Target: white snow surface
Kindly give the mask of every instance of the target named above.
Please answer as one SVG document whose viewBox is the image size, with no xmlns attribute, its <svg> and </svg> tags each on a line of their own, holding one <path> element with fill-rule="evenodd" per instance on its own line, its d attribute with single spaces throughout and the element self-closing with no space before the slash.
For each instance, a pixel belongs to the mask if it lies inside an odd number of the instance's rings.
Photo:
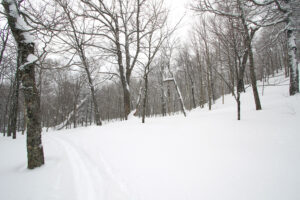
<svg viewBox="0 0 300 200">
<path fill-rule="evenodd" d="M 282 86 L 269 86 L 265 88 L 264 94 L 261 98 L 263 110 L 255 111 L 254 100 L 250 87 L 242 97 L 242 121 L 236 121 L 236 103 L 231 95 L 226 95 L 224 106 L 219 99 L 210 111 L 206 108 L 192 110 L 186 118 L 179 114 L 172 116 L 146 119 L 146 124 L 142 124 L 140 119 L 132 117 L 127 121 L 109 123 L 99 127 L 93 126 L 59 131 L 43 132 L 43 144 L 45 155 L 45 166 L 32 170 L 26 169 L 26 136 L 18 135 L 16 140 L 4 137 L 0 137 L 0 199 L 7 200 L 141 200 L 281 200 L 300 200 L 300 94 L 289 98 L 288 91 L 288 80 L 281 76 L 269 81 Z"/>
</svg>

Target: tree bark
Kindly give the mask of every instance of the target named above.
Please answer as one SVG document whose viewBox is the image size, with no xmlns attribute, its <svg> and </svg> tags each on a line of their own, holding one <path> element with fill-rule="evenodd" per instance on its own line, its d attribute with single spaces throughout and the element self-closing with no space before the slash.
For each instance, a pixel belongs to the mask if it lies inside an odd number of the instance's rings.
<svg viewBox="0 0 300 200">
<path fill-rule="evenodd" d="M 299 74 L 297 64 L 297 59 L 296 57 L 297 53 L 296 40 L 294 31 L 291 29 L 289 30 L 287 30 L 288 48 L 288 64 L 290 79 L 290 85 L 289 90 L 290 96 L 292 96 L 299 92 Z"/>
<path fill-rule="evenodd" d="M 142 123 L 145 123 L 146 107 L 147 100 L 148 96 L 148 73 L 146 72 L 144 76 L 144 83 L 145 81 L 144 85 L 145 83 L 144 92 L 143 106 L 142 115 Z"/>
<path fill-rule="evenodd" d="M 254 98 L 255 100 L 256 110 L 260 110 L 262 109 L 260 101 L 259 94 L 257 88 L 257 84 L 255 71 L 253 55 L 251 41 L 248 47 L 249 51 L 249 56 L 250 66 L 249 64 L 250 72 L 250 76 L 251 82 Z"/>
<path fill-rule="evenodd" d="M 250 76 L 253 93 L 256 107 L 256 110 L 262 110 L 261 105 L 257 88 L 256 79 L 255 69 L 253 55 L 252 46 L 251 42 L 253 38 L 255 33 L 258 29 L 255 29 L 250 31 L 245 18 L 245 11 L 241 1 L 239 0 L 238 1 L 238 5 L 241 12 L 241 20 L 243 24 L 245 34 L 244 38 L 245 42 L 244 42 L 249 54 L 249 60 L 250 66 L 249 64 L 250 72 Z"/>
<path fill-rule="evenodd" d="M 19 76 L 19 65 L 18 63 L 15 75 L 15 79 L 13 84 L 13 88 L 12 101 L 10 109 L 9 121 L 8 128 L 8 136 L 12 136 L 13 139 L 16 139 L 17 125 L 18 106 L 19 94 L 19 87 L 20 83 Z"/>
<path fill-rule="evenodd" d="M 202 65 L 198 49 L 197 52 L 197 56 L 196 54 L 197 58 L 198 67 L 199 75 L 199 82 L 200 86 L 199 84 L 200 90 L 200 107 L 203 108 L 205 103 L 204 96 L 203 80 L 203 72 Z"/>
<path fill-rule="evenodd" d="M 35 77 L 35 63 L 30 60 L 28 56 L 34 55 L 35 45 L 33 41 L 28 36 L 28 31 L 17 26 L 17 22 L 22 19 L 18 10 L 16 1 L 3 0 L 2 3 L 6 13 L 6 17 L 11 30 L 17 44 L 18 54 L 18 60 L 20 67 L 20 71 L 21 79 L 23 87 L 23 91 L 26 104 L 28 122 L 27 135 L 27 148 L 28 168 L 33 169 L 40 166 L 44 164 L 44 156 L 41 135 L 40 108 L 38 91 L 36 86 Z"/>
</svg>

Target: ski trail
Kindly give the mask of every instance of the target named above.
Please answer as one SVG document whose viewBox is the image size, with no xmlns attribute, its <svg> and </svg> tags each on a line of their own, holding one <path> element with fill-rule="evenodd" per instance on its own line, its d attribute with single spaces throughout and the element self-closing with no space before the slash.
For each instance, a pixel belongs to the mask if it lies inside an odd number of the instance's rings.
<svg viewBox="0 0 300 200">
<path fill-rule="evenodd" d="M 94 183 L 93 178 L 89 173 L 89 169 L 86 164 L 85 162 L 75 149 L 67 142 L 66 142 L 62 139 L 54 137 L 50 137 L 63 147 L 67 155 L 68 159 L 70 162 L 70 164 L 74 180 L 74 182 L 76 190 L 76 196 L 78 200 L 84 200 L 82 199 L 91 200 L 97 199 L 97 194 L 94 187 Z"/>
<path fill-rule="evenodd" d="M 77 144 L 73 141 L 60 137 L 50 137 L 63 147 L 67 155 L 70 164 L 74 179 L 77 197 L 78 200 L 95 200 L 102 199 L 113 200 L 117 200 L 136 199 L 134 198 L 129 198 L 129 191 L 127 185 L 119 178 L 114 174 L 111 168 L 108 163 L 99 152 L 89 151 L 93 149 L 86 149 L 81 147 L 86 145 L 81 141 Z"/>
<path fill-rule="evenodd" d="M 105 187 L 106 195 L 105 195 L 109 200 L 114 199 L 128 199 L 132 200 L 137 199 L 137 195 L 134 195 L 129 188 L 129 185 L 119 176 L 115 173 L 113 169 L 107 160 L 102 156 L 101 152 L 99 152 L 99 149 L 92 151 L 90 145 L 88 149 L 84 148 L 85 147 L 82 143 L 80 144 L 76 143 L 72 143 L 76 149 L 77 149 L 91 162 L 93 166 L 96 166 L 97 170 L 103 175 L 106 181 Z"/>
</svg>

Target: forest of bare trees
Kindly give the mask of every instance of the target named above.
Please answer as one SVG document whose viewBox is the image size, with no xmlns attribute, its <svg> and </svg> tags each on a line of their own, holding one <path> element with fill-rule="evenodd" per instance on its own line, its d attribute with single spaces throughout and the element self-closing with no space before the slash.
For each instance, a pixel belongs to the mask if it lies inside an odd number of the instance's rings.
<svg viewBox="0 0 300 200">
<path fill-rule="evenodd" d="M 177 36 L 181 21 L 169 23 L 169 11 L 163 0 L 116 0 L 112 1 L 74 0 L 35 1 L 31 0 L 2 0 L 0 12 L 0 132 L 5 136 L 16 138 L 17 130 L 27 134 L 28 168 L 34 168 L 43 164 L 43 148 L 41 144 L 41 131 L 51 129 L 75 128 L 79 126 L 100 125 L 116 120 L 126 120 L 133 115 L 141 117 L 141 122 L 145 123 L 147 117 L 172 115 L 179 112 L 186 116 L 187 111 L 198 107 L 211 110 L 216 100 L 221 98 L 224 104 L 224 95 L 229 94 L 233 95 L 237 106 L 237 119 L 242 120 L 241 111 L 242 107 L 241 96 L 247 87 L 251 87 L 256 110 L 265 109 L 260 99 L 264 87 L 272 87 L 268 82 L 268 78 L 275 76 L 277 71 L 283 71 L 286 77 L 290 77 L 290 96 L 299 93 L 299 74 L 298 69 L 299 55 L 300 3 L 296 0 L 271 0 L 267 1 L 251 0 L 195 0 L 189 6 L 189 12 L 193 13 L 194 21 L 185 39 Z"/>
</svg>

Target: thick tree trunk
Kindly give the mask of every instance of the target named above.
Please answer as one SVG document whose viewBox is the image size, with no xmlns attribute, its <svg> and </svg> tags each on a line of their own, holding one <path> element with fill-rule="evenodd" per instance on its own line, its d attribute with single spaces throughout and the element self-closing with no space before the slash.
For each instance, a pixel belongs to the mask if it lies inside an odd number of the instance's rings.
<svg viewBox="0 0 300 200">
<path fill-rule="evenodd" d="M 137 101 L 135 108 L 134 116 L 137 116 L 139 114 L 139 110 L 142 99 L 142 92 L 143 88 L 142 85 L 142 81 L 140 81 L 139 87 L 139 91 Z"/>
<path fill-rule="evenodd" d="M 119 67 L 120 79 L 122 85 L 123 93 L 124 112 L 125 121 L 126 120 L 127 120 L 130 113 L 131 109 L 130 92 L 129 85 L 130 72 L 128 71 L 125 72 L 125 69 L 123 63 L 123 58 L 121 49 L 120 38 L 120 32 L 119 27 L 118 20 L 115 20 L 116 32 L 115 30 L 116 36 L 116 40 L 117 58 Z M 126 61 L 128 62 L 128 58 Z"/>
<path fill-rule="evenodd" d="M 41 130 L 40 113 L 39 96 L 35 81 L 35 64 L 32 59 L 34 55 L 35 46 L 33 41 L 28 35 L 27 30 L 24 30 L 24 27 L 17 26 L 17 22 L 23 21 L 20 15 L 18 10 L 16 1 L 3 0 L 2 4 L 5 10 L 8 23 L 15 39 L 18 49 L 18 63 L 20 66 L 20 71 L 21 79 L 23 87 L 23 92 L 26 104 L 28 121 L 27 122 L 27 148 L 28 168 L 31 169 L 38 167 L 44 164 L 44 159 L 43 148 L 41 138 Z"/>
<path fill-rule="evenodd" d="M 299 93 L 299 74 L 297 64 L 297 57 L 296 59 L 297 51 L 295 34 L 293 30 L 289 30 L 287 31 L 288 47 L 288 64 L 290 80 L 290 85 L 289 90 L 290 96 L 294 95 L 297 93 Z"/>
<path fill-rule="evenodd" d="M 129 113 L 130 115 L 131 108 L 130 93 L 129 89 L 127 84 L 123 85 L 123 94 L 124 110 L 124 115 L 126 121 L 128 118 Z"/>
</svg>

